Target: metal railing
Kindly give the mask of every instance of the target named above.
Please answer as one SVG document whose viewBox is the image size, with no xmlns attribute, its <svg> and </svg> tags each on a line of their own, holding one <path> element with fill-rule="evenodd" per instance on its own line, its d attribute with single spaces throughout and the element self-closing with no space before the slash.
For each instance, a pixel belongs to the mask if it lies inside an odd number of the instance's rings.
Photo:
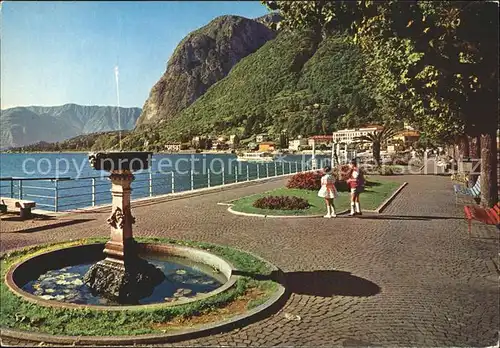
<svg viewBox="0 0 500 348">
<path fill-rule="evenodd" d="M 247 163 L 229 167 L 223 167 L 218 171 L 197 172 L 193 170 L 183 173 L 150 171 L 135 174 L 135 179 L 132 183 L 132 198 L 134 199 L 199 189 L 291 174 L 312 169 L 310 162 L 283 162 Z M 110 188 L 111 184 L 107 176 L 89 176 L 76 179 L 68 177 L 52 177 L 32 178 L 6 177 L 0 178 L 0 196 L 22 199 L 29 199 L 35 201 L 38 207 L 57 212 L 87 207 L 93 207 L 111 202 Z"/>
</svg>

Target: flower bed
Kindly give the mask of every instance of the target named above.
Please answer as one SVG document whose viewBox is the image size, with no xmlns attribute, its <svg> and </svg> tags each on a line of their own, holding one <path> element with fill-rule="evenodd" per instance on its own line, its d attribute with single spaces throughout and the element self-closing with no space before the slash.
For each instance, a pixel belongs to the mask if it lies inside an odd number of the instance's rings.
<svg viewBox="0 0 500 348">
<path fill-rule="evenodd" d="M 293 196 L 266 196 L 256 200 L 252 205 L 257 208 L 264 209 L 293 210 L 301 210 L 309 208 L 310 204 L 307 200 L 299 197 Z"/>
<path fill-rule="evenodd" d="M 314 172 L 298 173 L 292 176 L 287 183 L 286 187 L 290 189 L 313 190 L 319 190 L 321 187 L 321 177 L 325 174 L 321 171 L 316 171 Z M 348 174 L 350 169 L 349 165 L 341 165 L 334 168 L 332 174 L 336 180 L 335 185 L 338 191 L 347 192 L 348 190 L 347 183 L 345 182 L 348 178 Z"/>
<path fill-rule="evenodd" d="M 323 198 L 318 196 L 316 190 L 295 189 L 282 187 L 267 192 L 244 197 L 231 202 L 231 208 L 233 211 L 266 216 L 288 216 L 292 215 L 299 216 L 305 216 L 314 215 L 323 216 L 325 212 L 325 202 Z M 399 187 L 399 183 L 372 178 L 366 180 L 365 189 L 362 195 L 362 207 L 366 210 L 374 210 L 378 208 L 383 201 L 389 197 Z M 292 196 L 304 199 L 308 202 L 309 206 L 307 209 L 299 209 L 291 210 L 263 208 L 256 207 L 254 204 L 258 199 L 270 197 L 268 196 Z M 350 205 L 350 195 L 345 181 L 337 181 L 335 185 L 340 194 L 335 200 L 335 206 L 338 212 L 349 209 Z"/>
<path fill-rule="evenodd" d="M 298 173 L 292 176 L 289 180 L 286 186 L 287 188 L 294 189 L 315 190 L 319 190 L 321 186 L 321 178 L 324 174 L 320 171 L 316 171 L 314 172 L 310 172 Z"/>
</svg>

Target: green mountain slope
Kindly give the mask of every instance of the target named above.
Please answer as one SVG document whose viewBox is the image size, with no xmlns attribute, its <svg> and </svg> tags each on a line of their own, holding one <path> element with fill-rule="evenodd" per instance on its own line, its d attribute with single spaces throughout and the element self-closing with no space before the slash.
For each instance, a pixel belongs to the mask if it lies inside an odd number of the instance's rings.
<svg viewBox="0 0 500 348">
<path fill-rule="evenodd" d="M 195 135 L 210 134 L 214 135 L 237 133 L 243 138 L 262 132 L 268 132 L 276 136 L 283 130 L 287 130 L 290 136 L 329 133 L 338 127 L 349 126 L 363 122 L 369 122 L 376 117 L 374 102 L 367 95 L 361 82 L 363 71 L 363 58 L 357 48 L 346 41 L 344 37 L 339 35 L 328 38 L 319 43 L 308 33 L 280 33 L 277 38 L 266 43 L 256 52 L 241 60 L 226 77 L 210 87 L 207 92 L 182 112 L 172 121 L 166 124 L 131 134 L 125 141 L 128 147 L 140 149 L 145 138 L 149 139 L 150 149 L 159 149 L 167 141 L 186 141 Z"/>
</svg>

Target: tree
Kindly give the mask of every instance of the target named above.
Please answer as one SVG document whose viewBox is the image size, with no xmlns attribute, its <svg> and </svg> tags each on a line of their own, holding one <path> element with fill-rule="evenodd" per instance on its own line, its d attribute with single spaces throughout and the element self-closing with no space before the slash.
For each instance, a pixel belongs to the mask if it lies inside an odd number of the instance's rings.
<svg viewBox="0 0 500 348">
<path fill-rule="evenodd" d="M 284 149 L 288 148 L 289 144 L 289 141 L 288 136 L 286 131 L 282 131 L 280 134 L 279 139 L 279 145 L 280 149 Z"/>
<path fill-rule="evenodd" d="M 362 1 L 312 1 L 306 2 L 266 1 L 269 8 L 279 11 L 283 19 L 279 24 L 282 29 L 289 30 L 311 28 L 325 36 L 336 30 L 347 30 L 353 39 L 372 59 L 367 67 L 366 80 L 373 84 L 378 103 L 393 116 L 413 119 L 430 138 L 452 143 L 457 136 L 465 133 L 472 137 L 481 136 L 481 181 L 482 204 L 491 206 L 498 201 L 497 180 L 496 138 L 498 107 L 498 4 L 494 2 L 476 1 L 388 1 L 380 2 L 366 0 Z"/>
<path fill-rule="evenodd" d="M 372 152 L 373 156 L 376 166 L 380 166 L 381 160 L 380 152 L 381 150 L 381 145 L 384 144 L 396 134 L 395 130 L 389 127 L 384 127 L 384 129 L 380 131 L 375 131 L 366 135 L 354 138 L 354 140 L 364 142 L 370 142 L 372 145 Z"/>
</svg>

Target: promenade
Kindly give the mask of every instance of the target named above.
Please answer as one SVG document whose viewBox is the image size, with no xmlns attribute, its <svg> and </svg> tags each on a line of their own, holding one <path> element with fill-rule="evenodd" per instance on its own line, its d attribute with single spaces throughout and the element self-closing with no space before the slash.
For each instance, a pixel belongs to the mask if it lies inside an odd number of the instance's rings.
<svg viewBox="0 0 500 348">
<path fill-rule="evenodd" d="M 174 344 L 190 346 L 278 346 L 491 346 L 497 344 L 499 327 L 498 232 L 495 227 L 474 224 L 471 239 L 468 234 L 462 206 L 457 206 L 449 177 L 440 176 L 407 175 L 390 179 L 409 183 L 380 215 L 366 214 L 358 218 L 340 217 L 336 219 L 271 219 L 237 216 L 227 212 L 227 207 L 216 203 L 283 186 L 284 179 L 176 200 L 160 199 L 133 203 L 133 213 L 137 221 L 133 228 L 135 236 L 153 236 L 211 242 L 243 249 L 265 258 L 284 271 L 292 294 L 285 305 L 272 316 L 248 326 L 225 333 Z M 109 235 L 106 222 L 110 211 L 106 209 L 64 215 L 51 219 L 20 222 L 13 216 L 1 221 L 1 251 L 34 244 Z M 22 342 L 4 342 L 11 345 Z"/>
</svg>

